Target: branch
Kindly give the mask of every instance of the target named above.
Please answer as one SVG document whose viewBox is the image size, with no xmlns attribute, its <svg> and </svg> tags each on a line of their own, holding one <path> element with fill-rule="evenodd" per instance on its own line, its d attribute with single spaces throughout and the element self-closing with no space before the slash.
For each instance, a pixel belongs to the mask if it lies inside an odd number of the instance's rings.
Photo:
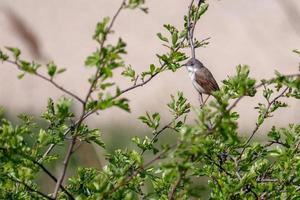
<svg viewBox="0 0 300 200">
<path fill-rule="evenodd" d="M 100 45 L 100 49 L 99 52 L 101 52 L 103 48 L 107 38 L 107 35 L 111 30 L 117 18 L 117 17 L 120 13 L 123 8 L 124 8 L 126 0 L 123 0 L 120 6 L 117 11 L 114 15 L 111 22 L 110 23 L 106 30 L 106 32 L 107 34 L 105 34 L 103 39 L 101 40 L 103 41 L 98 41 Z M 98 67 L 95 73 L 95 78 L 92 83 L 86 96 L 84 103 L 84 107 L 92 93 L 93 93 L 94 89 L 94 88 L 100 77 L 101 76 L 100 71 L 100 69 L 102 68 Z"/>
<path fill-rule="evenodd" d="M 64 88 L 57 83 L 51 78 L 49 78 L 37 72 L 34 72 L 33 75 L 35 75 L 40 78 L 50 83 L 63 92 L 74 98 L 79 101 L 79 102 L 83 104 L 84 102 L 81 98 L 72 92 Z M 17 61 L 7 60 L 5 61 L 9 63 L 17 66 L 19 70 L 26 72 L 24 70 L 23 71 L 20 65 Z"/>
<path fill-rule="evenodd" d="M 195 24 L 192 24 L 191 19 L 191 12 L 194 1 L 195 0 L 191 0 L 191 2 L 189 6 L 187 21 L 188 37 L 189 43 L 190 45 L 192 58 L 196 59 L 195 58 L 195 49 L 193 39 L 194 39 L 193 36 L 194 32 Z"/>
<path fill-rule="evenodd" d="M 222 171 L 227 175 L 233 177 L 233 175 L 226 171 L 221 165 L 214 161 L 211 157 L 206 154 L 203 155 L 207 158 L 208 158 L 208 159 L 211 163 L 215 165 Z"/>
<path fill-rule="evenodd" d="M 45 198 L 50 200 L 54 200 L 54 199 L 43 193 L 39 191 L 34 189 L 29 185 L 24 182 L 18 180 L 10 176 L 7 176 L 9 179 L 17 183 L 21 184 L 25 187 L 30 191 L 36 193 Z"/>
<path fill-rule="evenodd" d="M 172 187 L 168 195 L 168 200 L 175 200 L 175 196 L 176 190 L 179 186 L 183 178 L 185 177 L 187 170 L 183 170 L 182 173 L 181 171 L 178 178 Z"/>
<path fill-rule="evenodd" d="M 57 182 L 57 178 L 48 170 L 40 163 L 34 160 L 29 159 L 33 162 L 33 163 L 39 166 L 54 182 Z M 75 200 L 75 199 L 70 192 L 66 190 L 62 184 L 60 184 L 60 188 L 61 188 L 63 192 L 65 192 L 70 199 Z"/>
<path fill-rule="evenodd" d="M 269 85 L 273 83 L 274 83 L 274 81 L 278 78 L 272 78 L 255 86 L 255 89 L 257 89 L 263 86 L 267 83 Z M 236 99 L 232 105 L 228 108 L 228 111 L 231 111 L 239 102 L 241 100 L 245 97 L 247 96 L 244 96 L 246 95 L 242 96 Z M 290 74 L 286 75 L 282 75 L 285 77 L 288 78 L 296 78 L 294 77 L 300 78 L 300 74 Z"/>
<path fill-rule="evenodd" d="M 178 119 L 180 117 L 178 116 L 177 116 L 173 119 L 175 120 L 173 120 L 167 124 L 163 127 L 157 132 L 155 134 L 152 138 L 150 142 L 152 144 L 153 144 L 155 140 L 159 137 L 160 134 L 168 128 L 170 128 L 170 126 L 173 122 L 174 121 Z M 147 151 L 145 149 L 139 154 L 142 155 Z"/>
<path fill-rule="evenodd" d="M 57 197 L 57 196 L 60 186 L 62 183 L 65 176 L 68 164 L 71 156 L 72 150 L 74 146 L 76 141 L 76 137 L 74 136 L 70 144 L 66 155 L 63 163 L 63 169 L 60 176 L 57 181 L 56 184 L 55 189 L 53 194 L 53 198 L 56 199 Z"/>
<path fill-rule="evenodd" d="M 283 97 L 286 92 L 289 88 L 290 87 L 286 87 L 283 91 L 270 102 L 268 102 L 268 105 L 266 110 L 264 114 L 263 115 L 264 120 L 270 113 L 270 109 L 273 104 L 280 98 Z M 261 125 L 262 124 L 256 123 L 256 125 L 250 136 L 247 140 L 246 143 L 245 143 L 243 148 L 238 159 L 239 160 L 240 160 L 247 146 L 254 136 L 258 130 Z"/>
</svg>

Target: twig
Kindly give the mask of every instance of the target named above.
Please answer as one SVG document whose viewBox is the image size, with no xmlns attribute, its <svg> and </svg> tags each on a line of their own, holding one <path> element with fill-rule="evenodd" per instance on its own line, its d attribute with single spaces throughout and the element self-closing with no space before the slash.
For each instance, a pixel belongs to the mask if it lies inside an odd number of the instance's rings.
<svg viewBox="0 0 300 200">
<path fill-rule="evenodd" d="M 170 126 L 173 122 L 179 118 L 179 116 L 177 116 L 173 119 L 175 120 L 173 120 L 160 129 L 159 131 L 155 133 L 150 142 L 150 144 L 153 144 L 154 142 L 159 136 L 162 132 L 169 128 L 170 128 Z M 140 155 L 143 155 L 144 154 L 146 150 L 143 150 Z"/>
<path fill-rule="evenodd" d="M 191 12 L 194 1 L 195 0 L 191 0 L 191 2 L 189 6 L 187 21 L 188 37 L 189 43 L 190 45 L 192 58 L 196 59 L 195 58 L 195 51 L 193 39 L 193 36 L 195 24 L 192 24 L 191 21 Z"/>
<path fill-rule="evenodd" d="M 107 34 L 111 31 L 111 29 L 113 26 L 117 18 L 117 17 L 120 13 L 123 8 L 124 8 L 126 0 L 123 0 L 120 6 L 117 11 L 114 15 L 109 25 L 106 30 L 106 34 L 104 34 L 104 38 L 100 42 L 98 41 L 100 45 L 100 49 L 99 52 L 101 52 L 104 46 L 105 42 L 107 38 Z M 98 67 L 95 73 L 95 78 L 91 84 L 91 85 L 85 99 L 84 107 L 92 93 L 93 93 L 94 89 L 94 88 L 100 77 L 100 71 L 101 67 Z"/>
<path fill-rule="evenodd" d="M 285 93 L 289 88 L 290 87 L 286 87 L 283 91 L 270 102 L 269 102 L 266 110 L 263 115 L 263 118 L 266 118 L 270 112 L 270 109 L 273 104 L 280 98 L 283 97 L 283 96 Z M 238 159 L 239 160 L 240 160 L 247 146 L 254 136 L 258 130 L 261 125 L 262 124 L 256 123 L 256 125 L 250 136 L 247 140 L 245 144 L 242 146 L 244 146 L 242 150 Z"/>
<path fill-rule="evenodd" d="M 211 157 L 206 154 L 203 155 L 207 158 L 208 158 L 208 159 L 211 163 L 215 165 L 222 171 L 227 175 L 233 177 L 233 175 L 226 171 L 221 165 L 214 161 Z"/>
<path fill-rule="evenodd" d="M 33 73 L 33 75 L 35 75 L 40 78 L 50 83 L 63 92 L 69 95 L 77 100 L 81 103 L 83 104 L 84 102 L 81 98 L 72 92 L 64 88 L 57 83 L 51 78 L 49 78 L 37 72 Z M 23 71 L 20 65 L 17 61 L 7 60 L 5 61 L 7 62 L 17 66 L 21 71 Z"/>
<path fill-rule="evenodd" d="M 255 86 L 255 89 L 257 89 L 265 85 L 266 84 L 271 85 L 269 84 L 275 83 L 273 82 L 277 79 L 276 78 L 272 78 Z M 240 97 L 235 100 L 234 103 L 226 110 L 231 111 L 235 106 L 236 108 L 236 106 L 239 102 L 241 100 L 245 97 L 247 96 L 245 95 L 244 95 Z M 287 75 L 283 75 L 284 77 L 289 78 L 293 78 L 298 77 L 299 79 L 300 75 L 300 74 L 289 74 Z"/>
<path fill-rule="evenodd" d="M 46 170 L 45 166 L 38 162 L 34 160 L 29 159 L 33 162 L 33 163 L 39 166 L 54 182 L 57 182 L 57 178 L 47 169 Z M 75 200 L 75 199 L 70 192 L 66 190 L 62 184 L 60 184 L 60 187 L 64 193 L 65 192 L 68 195 L 70 199 Z"/>
<path fill-rule="evenodd" d="M 278 141 L 274 140 L 271 140 L 273 141 L 269 141 L 269 143 L 265 144 L 264 147 L 268 147 L 273 145 L 274 144 L 278 144 L 283 146 L 287 148 L 289 148 L 289 146 L 281 141 L 277 140 Z"/>
<path fill-rule="evenodd" d="M 63 169 L 60 176 L 57 181 L 56 184 L 55 189 L 53 194 L 53 198 L 56 199 L 57 197 L 57 196 L 60 186 L 61 185 L 66 173 L 67 167 L 71 156 L 72 150 L 74 146 L 76 141 L 76 137 L 73 137 L 73 139 L 70 144 L 66 155 L 63 163 Z"/>
<path fill-rule="evenodd" d="M 176 189 L 178 188 L 183 178 L 185 177 L 187 170 L 183 170 L 179 175 L 178 179 L 176 181 L 172 187 L 168 195 L 168 200 L 174 200 L 175 198 Z"/>
<path fill-rule="evenodd" d="M 45 198 L 51 200 L 55 200 L 51 197 L 50 197 L 47 195 L 39 191 L 34 189 L 30 186 L 24 182 L 18 180 L 10 176 L 7 176 L 9 179 L 17 183 L 21 184 L 26 187 L 29 191 L 36 193 Z"/>
</svg>

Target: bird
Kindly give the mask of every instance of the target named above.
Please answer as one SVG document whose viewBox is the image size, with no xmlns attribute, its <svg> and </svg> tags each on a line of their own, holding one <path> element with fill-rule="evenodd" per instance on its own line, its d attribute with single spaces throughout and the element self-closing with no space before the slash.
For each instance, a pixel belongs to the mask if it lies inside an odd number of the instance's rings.
<svg viewBox="0 0 300 200">
<path fill-rule="evenodd" d="M 215 79 L 210 71 L 204 66 L 202 62 L 195 58 L 191 58 L 182 66 L 186 67 L 193 85 L 198 92 L 201 98 L 202 107 L 205 104 L 209 97 L 214 92 L 219 90 L 219 87 Z M 204 94 L 209 95 L 203 103 L 202 94 Z"/>
</svg>

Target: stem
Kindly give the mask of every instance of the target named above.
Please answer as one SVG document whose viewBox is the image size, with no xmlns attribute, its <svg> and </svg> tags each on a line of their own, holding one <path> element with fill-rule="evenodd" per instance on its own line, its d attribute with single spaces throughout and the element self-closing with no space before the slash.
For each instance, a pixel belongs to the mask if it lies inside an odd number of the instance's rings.
<svg viewBox="0 0 300 200">
<path fill-rule="evenodd" d="M 192 58 L 195 59 L 195 49 L 193 40 L 193 36 L 194 32 L 195 24 L 192 24 L 191 19 L 191 12 L 194 1 L 195 0 L 191 0 L 191 2 L 189 6 L 187 21 L 188 37 L 189 43 L 190 45 Z"/>
<path fill-rule="evenodd" d="M 266 110 L 264 114 L 263 113 L 263 118 L 265 118 L 269 115 L 271 106 L 280 98 L 283 97 L 286 92 L 289 88 L 290 87 L 286 87 L 283 91 L 270 102 L 268 102 L 268 105 Z M 247 140 L 239 156 L 238 160 L 240 160 L 247 146 L 259 129 L 259 127 L 262 125 L 258 123 L 256 123 L 256 125 L 250 136 Z"/>
<path fill-rule="evenodd" d="M 255 89 L 257 89 L 265 85 L 266 84 L 270 85 L 271 84 L 276 80 L 276 78 L 272 78 L 268 80 L 255 86 Z M 244 95 L 235 100 L 233 104 L 228 108 L 228 111 L 231 111 L 239 102 L 241 100 L 245 97 L 247 96 Z M 289 74 L 287 75 L 283 75 L 284 77 L 289 78 L 293 78 L 298 77 L 299 79 L 300 75 L 300 74 Z"/>
<path fill-rule="evenodd" d="M 57 182 L 57 178 L 48 170 L 40 163 L 36 161 L 32 160 L 31 160 L 34 164 L 38 165 L 50 178 L 55 182 Z M 73 194 L 68 193 L 70 192 L 66 190 L 62 184 L 59 185 L 63 192 L 64 192 L 68 195 L 70 199 L 75 200 L 75 198 L 71 195 Z"/>
<path fill-rule="evenodd" d="M 185 170 L 181 172 L 178 178 L 172 187 L 168 195 L 168 200 L 175 200 L 175 196 L 176 190 L 179 186 L 183 178 L 185 177 L 187 170 Z"/>
<path fill-rule="evenodd" d="M 57 197 L 57 196 L 60 186 L 62 183 L 66 173 L 67 168 L 72 152 L 72 150 L 76 142 L 76 138 L 74 135 L 73 138 L 70 144 L 66 155 L 63 163 L 63 169 L 61 174 L 59 178 L 56 183 L 55 189 L 53 194 L 53 198 L 56 199 Z"/>
</svg>

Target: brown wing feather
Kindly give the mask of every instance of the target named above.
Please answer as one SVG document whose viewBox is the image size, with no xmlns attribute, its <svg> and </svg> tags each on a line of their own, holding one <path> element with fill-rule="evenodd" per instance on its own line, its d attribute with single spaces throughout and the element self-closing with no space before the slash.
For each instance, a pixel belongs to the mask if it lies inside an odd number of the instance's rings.
<svg viewBox="0 0 300 200">
<path fill-rule="evenodd" d="M 216 81 L 211 73 L 207 68 L 203 67 L 199 69 L 198 69 L 195 74 L 195 78 L 197 83 L 205 90 L 207 94 L 212 94 L 212 92 L 219 90 L 219 87 Z"/>
</svg>

